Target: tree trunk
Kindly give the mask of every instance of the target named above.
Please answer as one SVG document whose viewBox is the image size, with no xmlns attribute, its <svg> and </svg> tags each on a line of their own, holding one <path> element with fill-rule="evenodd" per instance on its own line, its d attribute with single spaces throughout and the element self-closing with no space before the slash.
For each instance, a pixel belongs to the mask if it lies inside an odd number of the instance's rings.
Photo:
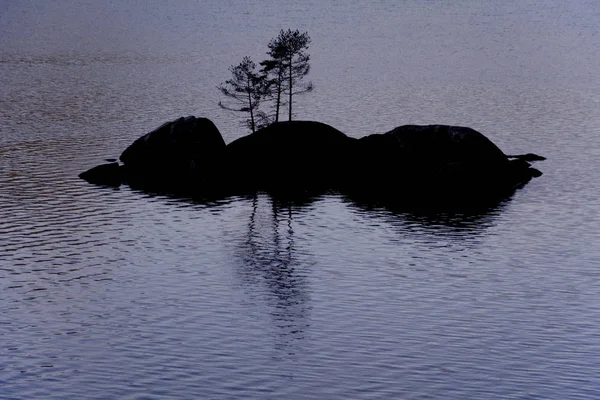
<svg viewBox="0 0 600 400">
<path fill-rule="evenodd" d="M 277 88 L 276 111 L 275 114 L 275 122 L 278 122 L 279 118 L 280 109 L 281 97 L 282 89 L 282 85 L 281 81 L 282 77 L 281 75 L 278 81 Z"/>
<path fill-rule="evenodd" d="M 253 112 L 253 108 L 251 92 L 250 80 L 249 79 L 247 83 L 248 95 L 249 109 L 251 120 L 251 127 L 252 133 L 255 133 L 255 125 Z"/>
<path fill-rule="evenodd" d="M 292 88 L 293 82 L 292 70 L 293 68 L 292 61 L 292 57 L 290 56 L 288 62 L 289 60 L 289 66 L 288 64 L 289 72 L 289 83 L 288 81 L 289 87 L 288 86 L 289 94 L 289 122 L 293 121 L 292 120 L 292 96 L 293 92 Z"/>
</svg>

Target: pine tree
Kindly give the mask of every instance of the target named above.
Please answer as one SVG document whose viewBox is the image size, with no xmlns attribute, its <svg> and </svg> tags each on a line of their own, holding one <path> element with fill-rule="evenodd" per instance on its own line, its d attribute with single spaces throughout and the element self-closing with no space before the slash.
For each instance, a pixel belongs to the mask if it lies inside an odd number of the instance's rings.
<svg viewBox="0 0 600 400">
<path fill-rule="evenodd" d="M 227 80 L 218 87 L 222 94 L 233 100 L 234 105 L 230 105 L 219 102 L 219 106 L 230 111 L 247 112 L 250 114 L 250 118 L 246 120 L 246 125 L 255 133 L 257 127 L 256 114 L 261 100 L 265 93 L 265 76 L 256 70 L 256 65 L 249 56 L 245 56 L 240 64 L 236 66 L 232 65 L 229 69 L 232 74 L 232 79 Z"/>
<path fill-rule="evenodd" d="M 272 58 L 261 62 L 260 65 L 263 66 L 262 72 L 266 75 L 267 95 L 275 101 L 274 110 L 273 122 L 278 122 L 279 120 L 280 111 L 283 101 L 282 97 L 284 88 L 285 78 L 285 69 L 283 63 L 282 58 L 278 56 L 276 50 L 267 52 Z"/>
<path fill-rule="evenodd" d="M 275 101 L 275 123 L 279 120 L 280 107 L 283 102 L 282 95 L 287 94 L 288 98 L 287 102 L 288 108 L 288 121 L 292 120 L 293 95 L 305 93 L 309 92 L 313 90 L 313 82 L 303 83 L 303 78 L 310 72 L 310 56 L 305 52 L 311 40 L 306 31 L 302 33 L 298 30 L 293 31 L 289 28 L 287 31 L 281 30 L 278 36 L 270 41 L 268 54 L 271 58 L 262 62 L 263 71 L 268 77 L 268 92 Z"/>
</svg>

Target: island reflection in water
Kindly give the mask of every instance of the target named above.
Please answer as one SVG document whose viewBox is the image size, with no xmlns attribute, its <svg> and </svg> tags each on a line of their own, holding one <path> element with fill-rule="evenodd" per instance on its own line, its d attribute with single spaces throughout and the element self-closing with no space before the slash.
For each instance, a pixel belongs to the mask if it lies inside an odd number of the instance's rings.
<svg viewBox="0 0 600 400">
<path fill-rule="evenodd" d="M 350 212 L 374 223 L 388 225 L 399 238 L 409 236 L 411 241 L 433 243 L 442 240 L 459 241 L 469 247 L 476 241 L 503 211 L 510 199 L 506 198 L 496 204 L 483 206 L 478 208 L 450 209 L 407 208 L 397 204 L 377 204 L 354 200 L 348 197 L 333 193 L 292 197 L 262 192 L 253 195 L 204 204 L 222 205 L 230 201 L 242 201 L 248 206 L 244 215 L 247 220 L 245 232 L 237 237 L 234 244 L 236 275 L 247 297 L 245 302 L 269 314 L 272 323 L 275 348 L 288 356 L 296 353 L 298 342 L 303 340 L 310 325 L 311 301 L 310 278 L 311 270 L 319 267 L 315 256 L 306 250 L 306 246 L 297 246 L 295 228 L 307 210 L 314 211 L 315 205 L 321 202 L 332 202 L 343 205 Z M 192 205 L 198 201 L 189 200 Z M 303 228 L 310 230 L 309 225 Z"/>
</svg>

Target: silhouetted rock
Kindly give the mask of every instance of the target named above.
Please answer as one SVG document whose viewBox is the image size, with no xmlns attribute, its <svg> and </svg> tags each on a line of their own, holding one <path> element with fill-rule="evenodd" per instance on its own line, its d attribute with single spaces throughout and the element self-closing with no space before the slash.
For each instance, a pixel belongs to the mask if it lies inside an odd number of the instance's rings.
<svg viewBox="0 0 600 400">
<path fill-rule="evenodd" d="M 162 185 L 199 184 L 204 181 L 212 179 L 225 152 L 225 143 L 218 129 L 209 119 L 191 116 L 168 122 L 151 132 L 139 138 L 121 154 L 120 159 L 125 164 L 126 178 L 128 182 L 153 185 L 157 184 Z"/>
<path fill-rule="evenodd" d="M 338 190 L 362 201 L 366 200 L 423 203 L 473 202 L 501 198 L 542 173 L 530 166 L 529 161 L 545 159 L 533 154 L 507 156 L 485 136 L 471 128 L 441 125 L 418 126 L 412 125 L 401 126 L 387 133 L 370 135 L 359 139 L 351 138 L 329 125 L 312 121 L 279 122 L 238 139 L 226 146 L 218 130 L 209 119 L 188 117 L 169 122 L 138 139 L 121 154 L 122 167 L 115 163 L 102 165 L 85 172 L 79 176 L 93 183 L 119 185 L 122 181 L 137 187 L 212 196 L 233 195 L 263 190 L 289 198 L 317 195 L 328 190 Z"/>
<path fill-rule="evenodd" d="M 340 188 L 347 179 L 347 166 L 351 159 L 351 150 L 357 139 L 350 138 L 333 127 L 322 123 L 310 121 L 292 121 L 275 123 L 252 134 L 238 139 L 227 146 L 227 160 L 230 170 L 227 178 L 231 187 L 235 189 L 253 190 L 257 189 L 298 192 Z"/>
<path fill-rule="evenodd" d="M 117 162 L 113 162 L 108 164 L 102 164 L 80 174 L 79 177 L 85 180 L 90 183 L 103 185 L 114 186 L 119 186 L 122 181 L 122 170 Z"/>
<path fill-rule="evenodd" d="M 460 200 L 498 196 L 509 191 L 531 179 L 535 175 L 524 160 L 509 160 L 505 154 L 485 136 L 471 128 L 454 126 L 438 125 L 421 126 L 413 125 L 405 125 L 383 134 L 374 134 L 358 140 L 358 149 L 355 156 L 360 162 L 354 169 L 356 186 L 355 190 L 380 196 L 393 197 L 397 199 L 409 199 L 439 201 Z"/>
<path fill-rule="evenodd" d="M 511 159 L 518 159 L 531 162 L 536 161 L 541 161 L 546 160 L 546 158 L 533 153 L 526 153 L 528 154 L 518 155 L 508 155 L 507 157 Z"/>
<path fill-rule="evenodd" d="M 543 175 L 543 173 L 535 168 L 529 168 L 528 171 L 530 172 L 531 176 L 531 177 L 535 177 L 535 178 L 539 177 Z"/>
</svg>

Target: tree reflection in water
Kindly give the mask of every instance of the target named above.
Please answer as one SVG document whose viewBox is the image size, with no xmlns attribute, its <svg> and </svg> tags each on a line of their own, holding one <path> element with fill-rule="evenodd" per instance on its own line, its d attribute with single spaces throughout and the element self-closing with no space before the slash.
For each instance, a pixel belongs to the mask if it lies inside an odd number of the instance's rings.
<svg viewBox="0 0 600 400">
<path fill-rule="evenodd" d="M 248 302 L 260 316 L 267 313 L 271 321 L 276 348 L 286 355 L 297 353 L 300 340 L 304 338 L 310 324 L 311 298 L 310 275 L 314 263 L 307 242 L 299 229 L 306 220 L 305 216 L 316 208 L 324 212 L 322 199 L 336 199 L 346 204 L 361 221 L 377 220 L 374 226 L 385 225 L 394 228 L 392 237 L 384 237 L 385 240 L 410 243 L 415 252 L 430 251 L 443 245 L 452 246 L 458 245 L 466 249 L 475 246 L 505 208 L 510 198 L 479 208 L 454 209 L 450 210 L 412 209 L 401 206 L 375 204 L 364 202 L 338 194 L 327 194 L 310 198 L 292 200 L 264 193 L 257 193 L 244 200 L 249 207 L 247 226 L 242 238 L 236 243 L 237 270 Z M 337 229 L 335 223 L 329 229 Z M 355 232 L 362 232 L 361 227 Z"/>
<path fill-rule="evenodd" d="M 305 329 L 309 326 L 307 319 L 310 308 L 310 297 L 308 293 L 307 273 L 310 265 L 303 252 L 297 252 L 294 238 L 293 219 L 299 207 L 291 202 L 278 200 L 266 194 L 255 194 L 251 200 L 251 211 L 248 222 L 247 234 L 239 249 L 239 253 L 242 263 L 238 271 L 244 282 L 250 301 L 262 305 L 266 303 L 275 328 L 276 346 L 288 354 L 295 353 L 294 343 L 304 338 Z"/>
</svg>

